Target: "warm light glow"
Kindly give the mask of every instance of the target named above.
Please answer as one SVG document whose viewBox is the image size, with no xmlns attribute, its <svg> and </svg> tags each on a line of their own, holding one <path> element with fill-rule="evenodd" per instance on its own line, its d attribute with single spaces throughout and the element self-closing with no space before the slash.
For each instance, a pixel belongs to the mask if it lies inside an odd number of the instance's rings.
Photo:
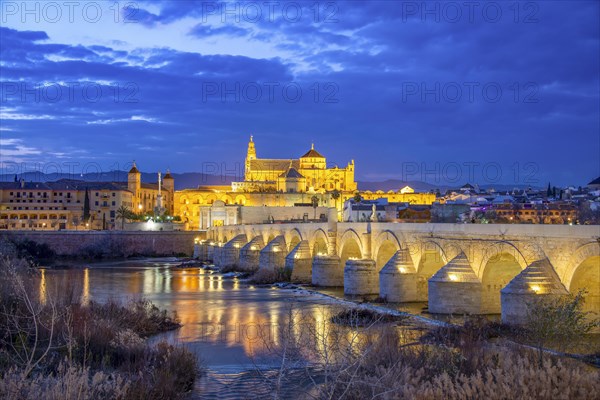
<svg viewBox="0 0 600 400">
<path fill-rule="evenodd" d="M 89 268 L 85 268 L 84 271 L 83 282 L 83 286 L 81 302 L 82 304 L 86 305 L 89 303 L 90 297 L 90 285 Z"/>
<path fill-rule="evenodd" d="M 197 244 L 201 241 L 200 240 L 199 238 L 195 238 L 194 241 L 195 244 Z"/>
<path fill-rule="evenodd" d="M 406 271 L 404 267 L 399 267 L 399 272 L 401 273 L 405 273 Z"/>
<path fill-rule="evenodd" d="M 454 274 L 449 274 L 449 279 L 452 281 L 458 281 L 458 276 Z"/>
<path fill-rule="evenodd" d="M 142 210 L 143 207 L 142 204 L 139 204 L 138 207 L 139 210 Z"/>
<path fill-rule="evenodd" d="M 540 286 L 536 285 L 532 285 L 531 284 L 530 289 L 536 293 L 536 294 L 540 292 L 541 289 Z"/>
<path fill-rule="evenodd" d="M 254 251 L 258 250 L 257 247 L 258 246 L 254 246 L 254 245 L 250 247 L 250 250 Z"/>
</svg>

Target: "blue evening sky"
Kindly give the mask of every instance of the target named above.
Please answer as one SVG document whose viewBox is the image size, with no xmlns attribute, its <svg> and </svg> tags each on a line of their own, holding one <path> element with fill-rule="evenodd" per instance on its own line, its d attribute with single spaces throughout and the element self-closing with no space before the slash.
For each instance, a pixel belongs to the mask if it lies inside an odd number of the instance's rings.
<svg viewBox="0 0 600 400">
<path fill-rule="evenodd" d="M 175 172 L 239 170 L 250 134 L 254 135 L 259 157 L 284 158 L 298 157 L 309 149 L 311 143 L 332 162 L 344 165 L 354 158 L 358 180 L 404 179 L 443 183 L 477 183 L 582 185 L 600 175 L 600 39 L 598 1 L 474 1 L 470 2 L 374 1 L 301 2 L 123 1 L 0 1 L 0 6 L 0 172 L 30 169 L 56 171 L 126 168 L 133 158 L 144 172 L 170 169 Z"/>
</svg>

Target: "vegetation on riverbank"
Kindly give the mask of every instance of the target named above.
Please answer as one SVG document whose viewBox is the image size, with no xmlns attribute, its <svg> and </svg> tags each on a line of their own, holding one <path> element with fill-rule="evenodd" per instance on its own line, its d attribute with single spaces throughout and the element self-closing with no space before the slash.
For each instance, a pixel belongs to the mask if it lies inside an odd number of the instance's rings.
<svg viewBox="0 0 600 400">
<path fill-rule="evenodd" d="M 145 251 L 133 253 L 127 252 L 127 244 L 119 238 L 107 235 L 96 242 L 83 246 L 79 249 L 77 254 L 67 255 L 58 255 L 49 245 L 24 238 L 15 237 L 9 234 L 0 235 L 0 242 L 8 243 L 14 248 L 16 248 L 18 257 L 27 259 L 31 264 L 44 263 L 44 265 L 51 265 L 55 262 L 81 260 L 119 260 L 143 257 L 187 257 L 190 255 L 183 253 L 172 253 L 164 254 L 158 253 L 150 248 Z"/>
<path fill-rule="evenodd" d="M 291 270 L 284 268 L 276 268 L 272 270 L 264 269 L 260 269 L 253 273 L 249 278 L 248 282 L 254 284 L 262 285 L 266 285 L 278 283 L 285 283 L 291 281 Z"/>
<path fill-rule="evenodd" d="M 289 387 L 299 381 L 311 383 L 297 386 L 296 390 L 304 393 L 304 398 L 331 399 L 484 399 L 595 399 L 600 390 L 600 370 L 594 360 L 594 348 L 589 345 L 589 330 L 598 322 L 587 319 L 581 309 L 580 296 L 574 295 L 558 302 L 553 300 L 532 307 L 528 328 L 517 328 L 489 321 L 483 318 L 468 318 L 463 325 L 441 324 L 437 326 L 420 324 L 410 317 L 391 320 L 389 316 L 361 307 L 334 312 L 328 319 L 335 324 L 318 323 L 324 316 L 304 316 L 292 310 L 277 335 L 278 341 L 270 346 L 271 354 L 281 358 L 282 365 L 277 374 L 265 383 L 277 393 L 289 392 Z M 581 348 L 581 343 L 588 343 L 587 358 L 549 351 L 547 347 Z M 297 376 L 300 369 L 306 375 L 301 379 Z M 544 340 L 544 347 L 538 346 L 540 340 Z"/>
<path fill-rule="evenodd" d="M 152 335 L 181 327 L 177 314 L 171 315 L 143 299 L 133 300 L 126 304 L 111 301 L 101 304 L 82 297 L 82 292 L 73 282 L 67 281 L 55 286 L 47 285 L 28 259 L 20 257 L 19 249 L 11 243 L 0 240 L 0 398 L 11 399 L 115 398 L 120 399 L 165 399 L 180 398 L 192 388 L 199 370 L 196 356 L 188 350 L 162 342 L 152 347 L 145 339 Z"/>
</svg>

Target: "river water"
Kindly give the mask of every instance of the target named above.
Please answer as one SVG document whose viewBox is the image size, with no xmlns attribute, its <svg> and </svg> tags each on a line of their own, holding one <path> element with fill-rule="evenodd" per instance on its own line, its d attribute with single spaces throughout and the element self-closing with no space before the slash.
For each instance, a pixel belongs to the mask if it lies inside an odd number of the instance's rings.
<svg viewBox="0 0 600 400">
<path fill-rule="evenodd" d="M 197 382 L 192 398 L 215 399 L 272 398 L 273 382 L 271 378 L 281 365 L 281 353 L 282 338 L 291 328 L 297 335 L 300 330 L 313 331 L 317 326 L 329 324 L 329 319 L 337 309 L 322 298 L 269 287 L 255 287 L 226 274 L 195 268 L 183 269 L 176 266 L 180 263 L 175 259 L 149 259 L 143 260 L 85 264 L 62 269 L 43 269 L 39 296 L 45 296 L 53 288 L 61 288 L 61 282 L 79 282 L 82 301 L 94 300 L 103 301 L 111 298 L 124 301 L 128 299 L 143 296 L 162 309 L 176 311 L 183 325 L 181 329 L 161 335 L 152 339 L 184 344 L 198 356 L 207 371 Z M 310 381 L 305 381 L 306 365 L 297 364 L 286 373 L 293 385 L 282 385 L 281 394 L 286 398 L 294 398 L 301 390 L 310 386 Z M 298 377 L 294 380 L 294 368 L 298 369 Z"/>
</svg>

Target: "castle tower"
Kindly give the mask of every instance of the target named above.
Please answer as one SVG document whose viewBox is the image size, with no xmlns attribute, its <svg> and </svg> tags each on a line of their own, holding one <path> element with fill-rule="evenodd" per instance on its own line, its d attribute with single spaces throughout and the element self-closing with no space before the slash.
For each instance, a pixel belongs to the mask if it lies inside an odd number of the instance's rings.
<svg viewBox="0 0 600 400">
<path fill-rule="evenodd" d="M 133 193 L 133 203 L 134 211 L 137 211 L 138 205 L 140 204 L 141 192 L 141 172 L 137 169 L 135 161 L 133 161 L 133 165 L 128 174 L 128 190 Z"/>
<path fill-rule="evenodd" d="M 246 180 L 250 180 L 251 171 L 250 162 L 251 160 L 255 160 L 257 158 L 256 153 L 255 145 L 253 141 L 253 135 L 250 135 L 250 140 L 248 144 L 247 154 L 245 162 L 245 178 Z"/>
</svg>

